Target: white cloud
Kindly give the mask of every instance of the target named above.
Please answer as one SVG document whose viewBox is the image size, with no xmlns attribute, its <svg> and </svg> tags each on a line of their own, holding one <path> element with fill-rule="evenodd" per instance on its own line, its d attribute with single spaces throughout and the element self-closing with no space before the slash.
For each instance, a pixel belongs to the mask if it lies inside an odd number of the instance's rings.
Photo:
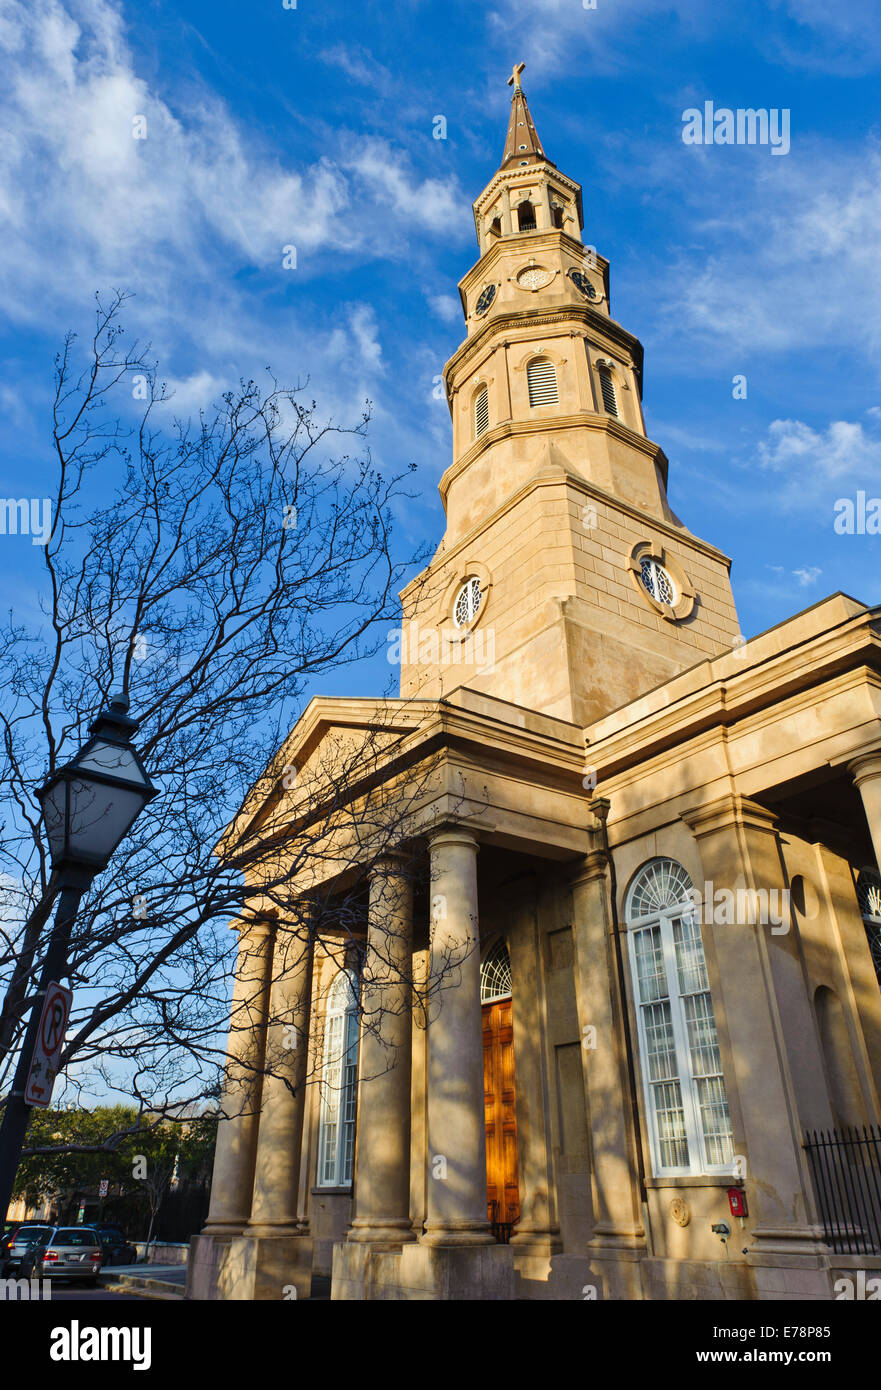
<svg viewBox="0 0 881 1390">
<path fill-rule="evenodd" d="M 788 481 L 812 494 L 818 485 L 849 480 L 855 483 L 877 474 L 881 463 L 881 441 L 866 432 L 859 422 L 834 421 L 823 431 L 817 431 L 801 420 L 774 420 L 768 428 L 768 438 L 759 442 L 758 460 L 762 468 L 785 475 Z"/>
<path fill-rule="evenodd" d="M 428 303 L 432 312 L 445 323 L 462 323 L 462 308 L 460 300 L 452 294 L 436 294 L 428 296 Z"/>
<path fill-rule="evenodd" d="M 792 571 L 793 575 L 796 579 L 800 587 L 808 587 L 815 583 L 823 571 L 818 567 L 802 567 Z"/>
</svg>

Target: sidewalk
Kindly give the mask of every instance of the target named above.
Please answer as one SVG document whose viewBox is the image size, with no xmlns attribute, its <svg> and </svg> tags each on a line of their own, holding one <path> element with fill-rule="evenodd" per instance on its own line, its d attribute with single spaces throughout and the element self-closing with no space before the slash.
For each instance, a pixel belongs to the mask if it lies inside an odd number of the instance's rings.
<svg viewBox="0 0 881 1390">
<path fill-rule="evenodd" d="M 186 1265 L 136 1264 L 106 1267 L 100 1275 L 100 1283 L 109 1289 L 135 1290 L 156 1298 L 183 1300 L 187 1270 Z"/>
</svg>

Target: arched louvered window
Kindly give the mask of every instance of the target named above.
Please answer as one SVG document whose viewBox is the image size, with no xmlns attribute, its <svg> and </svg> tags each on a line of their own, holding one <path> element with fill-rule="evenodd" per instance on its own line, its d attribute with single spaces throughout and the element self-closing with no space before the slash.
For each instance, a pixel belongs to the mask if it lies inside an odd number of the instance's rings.
<svg viewBox="0 0 881 1390">
<path fill-rule="evenodd" d="M 535 208 L 528 199 L 521 202 L 517 208 L 518 227 L 520 231 L 535 230 L 536 226 Z"/>
<path fill-rule="evenodd" d="M 559 400 L 555 367 L 548 358 L 535 358 L 527 364 L 527 379 L 530 407 L 557 404 Z"/>
<path fill-rule="evenodd" d="M 477 392 L 474 399 L 474 435 L 476 439 L 488 429 L 489 421 L 488 386 L 482 385 Z"/>
<path fill-rule="evenodd" d="M 481 966 L 480 985 L 480 997 L 483 1004 L 510 997 L 512 992 L 512 980 L 509 953 L 503 940 L 499 940 L 488 953 Z"/>
<path fill-rule="evenodd" d="M 611 415 L 618 417 L 619 413 L 615 384 L 610 370 L 606 365 L 598 368 L 604 410 Z"/>
<path fill-rule="evenodd" d="M 328 991 L 325 1018 L 320 1113 L 317 1186 L 341 1187 L 352 1183 L 357 1095 L 358 1025 L 357 981 L 353 971 L 340 970 Z"/>
<path fill-rule="evenodd" d="M 865 868 L 857 876 L 857 896 L 877 977 L 881 985 L 881 875 L 873 868 Z"/>
<path fill-rule="evenodd" d="M 655 1176 L 728 1172 L 733 1158 L 732 1131 L 700 925 L 690 877 L 681 865 L 669 858 L 657 858 L 645 866 L 636 877 L 627 896 L 626 917 L 643 1082 Z"/>
</svg>

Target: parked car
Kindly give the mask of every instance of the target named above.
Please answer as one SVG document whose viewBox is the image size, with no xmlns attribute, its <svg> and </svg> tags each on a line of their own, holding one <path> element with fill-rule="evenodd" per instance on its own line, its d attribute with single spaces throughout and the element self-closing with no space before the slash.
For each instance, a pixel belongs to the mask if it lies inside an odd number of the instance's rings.
<svg viewBox="0 0 881 1390">
<path fill-rule="evenodd" d="M 16 1226 L 10 1234 L 5 1237 L 0 1255 L 2 1259 L 2 1272 L 4 1276 L 15 1271 L 20 1271 L 24 1260 L 33 1248 L 47 1242 L 55 1228 L 47 1223 L 23 1222 Z"/>
<path fill-rule="evenodd" d="M 26 1278 L 38 1278 L 81 1279 L 94 1285 L 103 1263 L 103 1253 L 98 1233 L 94 1228 L 85 1226 L 53 1227 L 46 1242 L 33 1242 L 20 1262 L 20 1274 Z"/>
<path fill-rule="evenodd" d="M 122 1265 L 133 1264 L 137 1262 L 137 1251 L 134 1245 L 127 1241 L 121 1227 L 113 1224 L 96 1224 L 94 1228 L 97 1232 L 101 1243 L 105 1265 Z"/>
</svg>

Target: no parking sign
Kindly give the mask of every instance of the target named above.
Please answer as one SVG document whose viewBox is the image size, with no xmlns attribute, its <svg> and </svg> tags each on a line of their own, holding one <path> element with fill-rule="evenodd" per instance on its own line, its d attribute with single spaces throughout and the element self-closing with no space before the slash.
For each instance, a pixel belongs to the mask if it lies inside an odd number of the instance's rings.
<svg viewBox="0 0 881 1390">
<path fill-rule="evenodd" d="M 50 983 L 47 990 L 24 1097 L 26 1105 L 44 1107 L 49 1106 L 72 1003 L 72 991 L 56 983 Z"/>
</svg>

